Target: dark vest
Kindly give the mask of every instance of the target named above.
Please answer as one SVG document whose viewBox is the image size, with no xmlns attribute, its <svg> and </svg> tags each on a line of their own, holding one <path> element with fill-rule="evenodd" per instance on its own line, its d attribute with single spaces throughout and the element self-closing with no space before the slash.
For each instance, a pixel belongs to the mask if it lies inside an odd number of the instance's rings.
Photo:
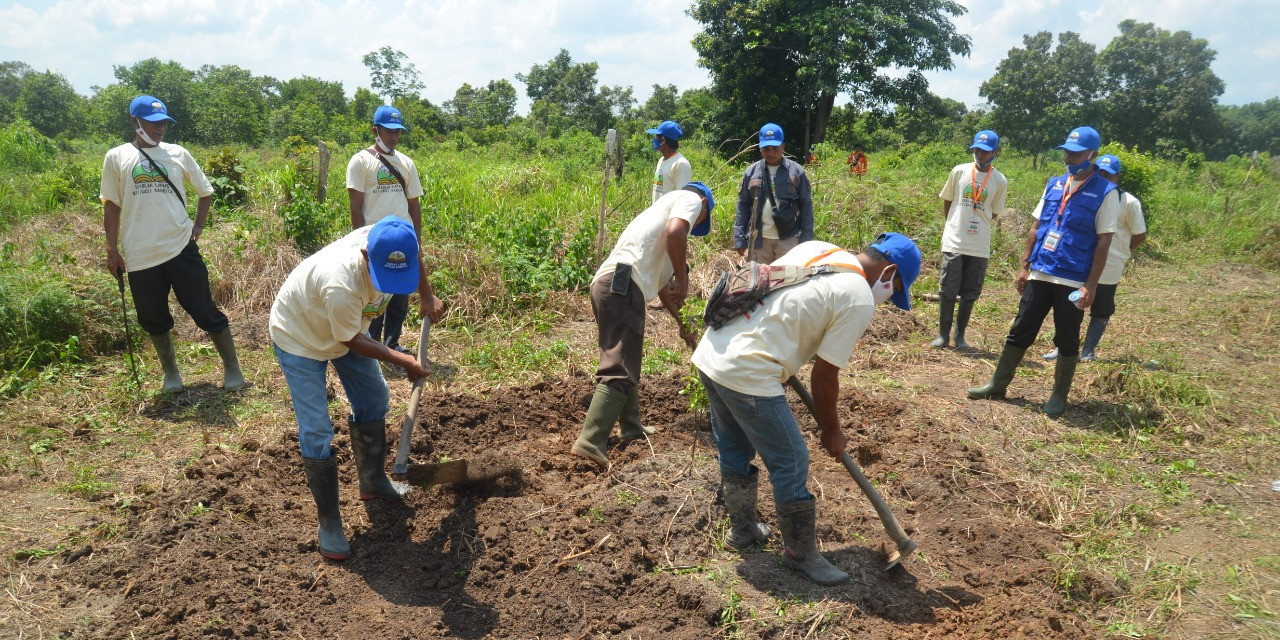
<svg viewBox="0 0 1280 640">
<path fill-rule="evenodd" d="M 1052 178 L 1046 188 L 1034 246 L 1031 255 L 1030 268 L 1056 277 L 1083 282 L 1088 279 L 1097 242 L 1095 221 L 1097 212 L 1106 197 L 1117 186 L 1097 175 L 1096 171 L 1069 199 L 1060 221 L 1058 217 L 1059 208 L 1069 181 L 1069 174 Z M 1061 235 L 1055 251 L 1044 250 L 1044 242 L 1050 231 L 1058 231 Z"/>
</svg>

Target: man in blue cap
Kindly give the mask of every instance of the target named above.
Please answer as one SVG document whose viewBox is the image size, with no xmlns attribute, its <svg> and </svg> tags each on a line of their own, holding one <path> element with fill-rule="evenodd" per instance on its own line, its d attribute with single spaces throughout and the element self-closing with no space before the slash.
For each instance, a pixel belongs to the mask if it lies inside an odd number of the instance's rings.
<svg viewBox="0 0 1280 640">
<path fill-rule="evenodd" d="M 302 261 L 290 274 L 276 296 L 270 311 L 269 330 L 275 353 L 287 383 L 298 426 L 299 443 L 306 479 L 317 507 L 319 551 L 326 559 L 341 561 L 350 557 L 350 546 L 344 534 L 339 507 L 337 462 L 330 444 L 335 436 L 326 393 L 326 371 L 332 363 L 351 405 L 347 421 L 361 500 L 399 500 L 399 494 L 384 473 L 387 448 L 385 416 L 389 408 L 389 390 L 377 361 L 402 367 L 412 380 L 430 374 L 412 355 L 391 349 L 366 335 L 370 322 L 385 311 L 392 296 L 408 294 L 425 287 L 426 273 L 420 261 L 417 234 L 413 227 L 396 216 L 388 216 L 373 225 L 356 229 Z M 426 311 L 433 321 L 440 321 L 440 309 Z"/>
<path fill-rule="evenodd" d="M 676 122 L 668 120 L 655 127 L 645 131 L 653 137 L 651 141 L 652 149 L 659 152 L 662 156 L 655 169 L 652 190 L 652 202 L 656 202 L 663 195 L 682 188 L 692 180 L 691 164 L 679 151 L 679 141 L 684 133 Z"/>
<path fill-rule="evenodd" d="M 762 264 L 771 263 L 801 243 L 812 240 L 814 233 L 813 206 L 809 179 L 803 167 L 798 163 L 786 158 L 783 131 L 777 124 L 767 122 L 758 133 L 758 145 L 762 159 L 752 164 L 745 173 L 739 187 L 737 210 L 733 232 L 734 247 L 739 254 Z"/>
<path fill-rule="evenodd" d="M 135 137 L 133 141 L 113 148 L 105 155 L 100 184 L 100 199 L 103 204 L 108 270 L 119 279 L 127 272 L 139 324 L 148 333 L 160 359 L 164 375 L 162 391 L 172 393 L 183 391 L 184 385 L 178 366 L 171 332 L 174 322 L 168 304 L 170 290 L 197 326 L 208 333 L 224 364 L 224 389 L 237 390 L 247 385 L 240 369 L 229 322 L 212 298 L 207 267 L 197 245 L 211 207 L 213 187 L 187 149 L 163 141 L 169 124 L 174 122 L 162 100 L 144 94 L 130 101 L 129 114 Z M 189 184 L 197 198 L 195 221 L 189 217 L 187 206 Z"/>
<path fill-rule="evenodd" d="M 420 198 L 424 191 L 413 159 L 396 150 L 402 133 L 407 130 L 400 111 L 391 105 L 382 105 L 375 110 L 371 131 L 376 139 L 373 145 L 355 154 L 348 163 L 346 179 L 352 230 L 376 223 L 387 216 L 395 216 L 412 225 L 418 238 L 422 238 Z M 407 293 L 393 296 L 384 316 L 377 317 L 369 328 L 371 337 L 393 349 L 412 355 L 410 351 L 398 343 L 407 316 L 409 297 Z M 437 315 L 442 311 L 441 304 L 428 289 L 419 289 L 420 316 Z"/>
<path fill-rule="evenodd" d="M 890 300 L 900 309 L 910 309 L 909 289 L 920 272 L 921 253 L 913 241 L 899 233 L 883 233 L 864 251 L 856 255 L 828 242 L 814 241 L 802 243 L 772 264 L 802 266 L 830 265 L 832 271 L 770 294 L 751 312 L 705 332 L 693 356 L 710 403 L 712 429 L 718 449 L 722 494 L 731 526 L 724 543 L 740 550 L 766 540 L 771 530 L 757 519 L 758 470 L 752 462 L 757 453 L 768 470 L 784 544 L 783 564 L 822 586 L 847 582 L 850 576 L 827 561 L 818 550 L 816 534 L 816 500 L 807 487 L 809 459 L 807 445 L 784 394 L 783 384 L 816 356 L 810 382 L 824 451 L 839 460 L 847 445 L 837 414 L 840 370 L 847 366 L 857 342 L 870 324 L 876 305 Z"/>
<path fill-rule="evenodd" d="M 654 430 L 641 424 L 638 400 L 646 317 L 645 302 L 657 296 L 667 308 L 681 309 L 688 294 L 687 236 L 703 237 L 708 234 L 715 200 L 709 187 L 700 182 L 690 182 L 681 189 L 664 195 L 627 225 L 610 254 L 599 267 L 590 286 L 592 309 L 597 323 L 600 354 L 595 388 L 581 433 L 571 448 L 572 453 L 589 460 L 602 468 L 608 467 L 607 448 L 613 425 L 620 422 L 622 440 L 644 438 Z"/>
<path fill-rule="evenodd" d="M 1080 333 L 1083 311 L 1094 303 L 1098 285 L 1115 231 L 1120 207 L 1115 185 L 1098 176 L 1094 161 L 1101 143 L 1097 131 L 1090 127 L 1079 127 L 1070 133 L 1065 143 L 1056 148 L 1064 150 L 1067 173 L 1049 180 L 1041 200 L 1032 215 L 1036 218 L 1028 232 L 1020 271 L 1014 283 L 1021 296 L 1020 306 L 991 380 L 985 385 L 967 390 L 969 399 L 994 399 L 1003 397 L 1026 351 L 1035 340 L 1046 316 L 1053 311 L 1055 332 L 1054 342 L 1059 352 L 1055 368 L 1053 392 L 1042 408 L 1046 415 L 1058 417 L 1066 411 L 1068 395 L 1079 359 Z"/>
<path fill-rule="evenodd" d="M 1147 231 L 1141 203 L 1133 194 L 1119 187 L 1123 171 L 1121 160 L 1115 155 L 1107 154 L 1099 157 L 1096 164 L 1100 176 L 1116 185 L 1120 196 L 1121 211 L 1115 233 L 1112 239 L 1105 267 L 1100 277 L 1095 299 L 1090 308 L 1090 321 L 1087 326 L 1079 360 L 1088 363 L 1095 360 L 1097 347 L 1115 310 L 1115 295 L 1126 264 L 1132 254 L 1146 239 Z M 1041 356 L 1047 360 L 1054 360 L 1059 354 L 1056 349 Z"/>
<path fill-rule="evenodd" d="M 990 253 L 993 223 L 1004 209 L 1007 190 L 1007 179 L 992 165 L 999 153 L 999 138 L 993 130 L 983 130 L 976 133 L 969 149 L 973 156 L 973 162 L 961 164 L 953 168 L 939 196 L 943 201 L 944 227 L 941 240 L 942 250 L 939 315 L 939 334 L 930 345 L 934 348 L 946 348 L 950 343 L 950 332 L 955 317 L 955 347 L 965 351 L 970 348 L 965 339 L 965 332 L 974 305 L 982 291 Z M 960 312 L 955 316 L 957 298 Z"/>
</svg>

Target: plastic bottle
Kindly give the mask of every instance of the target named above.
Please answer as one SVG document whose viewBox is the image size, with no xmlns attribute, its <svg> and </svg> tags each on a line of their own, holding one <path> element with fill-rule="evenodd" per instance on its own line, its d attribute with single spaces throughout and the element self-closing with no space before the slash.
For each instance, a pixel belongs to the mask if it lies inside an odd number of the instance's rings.
<svg viewBox="0 0 1280 640">
<path fill-rule="evenodd" d="M 1071 293 L 1068 297 L 1069 301 L 1073 302 L 1079 308 L 1083 308 L 1080 304 L 1082 297 L 1082 293 L 1078 289 Z"/>
</svg>

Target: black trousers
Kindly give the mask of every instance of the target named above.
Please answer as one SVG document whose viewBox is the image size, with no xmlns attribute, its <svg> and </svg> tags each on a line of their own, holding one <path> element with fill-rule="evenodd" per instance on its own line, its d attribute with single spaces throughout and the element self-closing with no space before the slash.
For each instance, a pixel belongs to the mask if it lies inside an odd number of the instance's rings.
<svg viewBox="0 0 1280 640">
<path fill-rule="evenodd" d="M 140 271 L 130 271 L 127 275 L 140 326 L 151 336 L 169 332 L 174 327 L 174 320 L 169 309 L 168 299 L 170 290 L 174 293 L 179 304 L 199 327 L 206 332 L 221 333 L 229 327 L 228 319 L 218 308 L 212 298 L 207 267 L 194 240 L 191 240 L 180 254 L 166 262 Z"/>
<path fill-rule="evenodd" d="M 408 314 L 409 294 L 393 294 L 383 315 L 377 317 L 370 323 L 369 334 L 374 341 L 382 342 L 390 347 L 398 346 L 404 322 Z"/>
<path fill-rule="evenodd" d="M 1007 345 L 1027 349 L 1033 344 L 1047 315 L 1053 311 L 1055 332 L 1054 343 L 1061 357 L 1078 356 L 1080 346 L 1080 330 L 1084 312 L 1067 298 L 1077 288 L 1036 280 L 1029 280 L 1023 290 L 1018 312 L 1006 341 Z"/>
<path fill-rule="evenodd" d="M 1107 285 L 1103 284 L 1099 284 L 1096 288 L 1094 300 L 1089 310 L 1090 318 L 1109 319 L 1114 313 L 1116 309 L 1115 300 L 1118 284 Z"/>
</svg>

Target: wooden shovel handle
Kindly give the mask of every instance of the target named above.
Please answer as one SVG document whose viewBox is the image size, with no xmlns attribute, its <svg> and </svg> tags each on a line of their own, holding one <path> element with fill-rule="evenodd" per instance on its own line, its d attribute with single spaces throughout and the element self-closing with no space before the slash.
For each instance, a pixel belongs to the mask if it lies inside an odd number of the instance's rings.
<svg viewBox="0 0 1280 640">
<path fill-rule="evenodd" d="M 396 456 L 392 468 L 392 476 L 398 476 L 406 474 L 408 470 L 408 457 L 411 444 L 412 433 L 416 420 L 416 413 L 421 397 L 426 377 L 414 379 L 413 384 L 411 398 L 398 443 Z M 425 367 L 427 360 L 427 351 L 431 319 L 424 315 L 421 326 L 418 353 L 418 362 Z"/>
</svg>

